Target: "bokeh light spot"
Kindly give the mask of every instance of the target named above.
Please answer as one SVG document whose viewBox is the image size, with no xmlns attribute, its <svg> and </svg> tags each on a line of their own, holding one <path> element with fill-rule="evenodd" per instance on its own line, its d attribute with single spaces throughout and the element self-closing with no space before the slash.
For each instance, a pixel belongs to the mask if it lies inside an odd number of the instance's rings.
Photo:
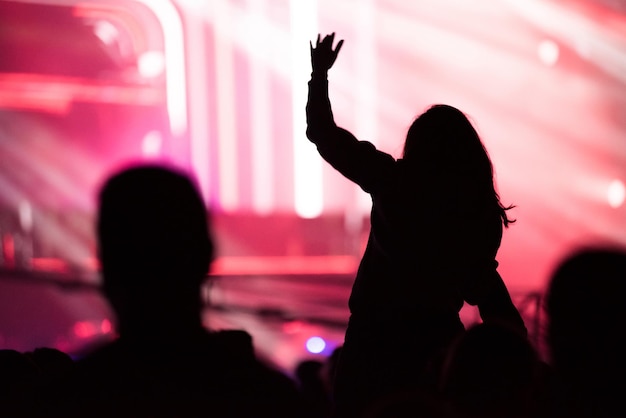
<svg viewBox="0 0 626 418">
<path fill-rule="evenodd" d="M 623 182 L 616 179 L 611 182 L 608 188 L 607 192 L 607 196 L 608 204 L 613 208 L 617 208 L 621 206 L 626 198 L 626 188 Z"/>
<path fill-rule="evenodd" d="M 326 342 L 320 337 L 315 336 L 310 338 L 309 338 L 306 343 L 306 348 L 310 353 L 317 354 L 321 353 L 326 347 Z"/>
<path fill-rule="evenodd" d="M 142 143 L 142 154 L 146 157 L 156 157 L 160 155 L 163 141 L 161 133 L 158 131 L 149 131 L 144 137 Z"/>
<path fill-rule="evenodd" d="M 159 76 L 164 73 L 165 67 L 165 58 L 162 52 L 158 51 L 150 51 L 142 53 L 139 57 L 137 64 L 139 73 L 146 78 L 153 78 Z"/>
<path fill-rule="evenodd" d="M 73 331 L 76 336 L 80 338 L 88 338 L 93 336 L 98 333 L 96 326 L 90 322 L 86 321 L 80 321 L 76 323 L 75 322 Z"/>
<path fill-rule="evenodd" d="M 111 332 L 112 330 L 112 324 L 110 320 L 108 319 L 103 319 L 101 323 L 101 331 L 103 334 L 107 334 Z"/>
<path fill-rule="evenodd" d="M 554 41 L 548 40 L 544 40 L 539 43 L 537 51 L 539 57 L 542 63 L 548 66 L 553 66 L 558 62 L 559 56 L 560 51 L 558 45 Z"/>
</svg>

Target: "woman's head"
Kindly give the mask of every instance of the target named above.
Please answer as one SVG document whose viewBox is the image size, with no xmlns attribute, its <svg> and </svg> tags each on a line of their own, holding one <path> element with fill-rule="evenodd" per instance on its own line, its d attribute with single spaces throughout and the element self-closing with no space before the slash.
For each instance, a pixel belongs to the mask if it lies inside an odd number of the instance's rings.
<svg viewBox="0 0 626 418">
<path fill-rule="evenodd" d="M 456 157 L 462 155 L 462 151 L 473 153 L 473 159 L 482 158 L 488 160 L 484 147 L 476 131 L 469 120 L 460 110 L 448 105 L 439 104 L 431 107 L 425 112 L 417 117 L 409 129 L 404 147 L 404 159 L 410 160 L 415 158 L 428 157 L 430 161 L 438 156 Z"/>
<path fill-rule="evenodd" d="M 448 105 L 439 104 L 432 107 L 415 119 L 408 131 L 403 152 L 403 160 L 416 169 L 423 180 L 428 181 L 435 188 L 447 191 L 458 190 L 460 194 L 485 202 L 490 202 L 499 213 L 505 226 L 512 221 L 507 218 L 506 212 L 509 208 L 502 206 L 494 186 L 493 169 L 489 156 L 478 134 L 466 116 L 460 110 Z"/>
</svg>

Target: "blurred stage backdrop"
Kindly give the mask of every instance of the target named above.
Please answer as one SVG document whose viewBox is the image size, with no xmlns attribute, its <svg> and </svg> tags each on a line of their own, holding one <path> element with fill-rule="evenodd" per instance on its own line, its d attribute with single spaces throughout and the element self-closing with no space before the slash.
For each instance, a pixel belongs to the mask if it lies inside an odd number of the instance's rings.
<svg viewBox="0 0 626 418">
<path fill-rule="evenodd" d="M 28 350 L 38 346 L 54 346 L 78 356 L 101 342 L 115 337 L 115 320 L 99 293 L 93 227 L 96 192 L 109 173 L 132 161 L 167 161 L 194 172 L 211 209 L 218 254 L 206 291 L 206 325 L 216 328 L 244 328 L 252 334 L 260 354 L 288 371 L 301 359 L 328 355 L 342 340 L 348 315 L 347 298 L 368 231 L 369 196 L 325 165 L 305 136 L 305 101 L 310 68 L 308 42 L 318 34 L 334 32 L 346 42 L 330 75 L 331 95 L 337 123 L 397 157 L 412 119 L 433 103 L 449 103 L 469 114 L 491 154 L 503 203 L 517 205 L 511 214 L 518 221 L 506 231 L 499 254 L 500 270 L 539 345 L 542 327 L 541 292 L 556 263 L 575 247 L 601 242 L 626 243 L 626 2 L 603 0 L 490 0 L 472 3 L 461 0 L 170 0 L 30 0 L 0 2 L 0 262 L 0 347 Z M 468 324 L 477 320 L 474 310 L 465 308 L 462 316 Z"/>
</svg>

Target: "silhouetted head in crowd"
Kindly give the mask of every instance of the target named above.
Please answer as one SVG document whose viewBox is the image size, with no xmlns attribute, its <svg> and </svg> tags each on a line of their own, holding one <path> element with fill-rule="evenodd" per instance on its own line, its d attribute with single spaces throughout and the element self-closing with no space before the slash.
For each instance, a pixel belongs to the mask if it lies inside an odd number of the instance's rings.
<svg viewBox="0 0 626 418">
<path fill-rule="evenodd" d="M 36 365 L 44 376 L 47 376 L 53 378 L 61 377 L 70 373 L 74 365 L 72 358 L 67 354 L 55 348 L 45 347 L 35 348 L 32 352 L 27 353 L 27 355 Z"/>
<path fill-rule="evenodd" d="M 5 392 L 9 389 L 22 384 L 34 378 L 38 372 L 37 367 L 34 362 L 25 355 L 15 350 L 9 349 L 0 349 L 0 396 L 5 394 Z"/>
<path fill-rule="evenodd" d="M 482 323 L 472 327 L 453 344 L 443 369 L 440 386 L 443 396 L 462 416 L 473 417 L 519 417 L 534 416 L 533 399 L 539 360 L 534 349 L 526 337 L 510 327 L 496 323 Z"/>
<path fill-rule="evenodd" d="M 416 169 L 417 178 L 425 183 L 430 190 L 452 200 L 450 204 L 463 204 L 483 210 L 489 208 L 498 213 L 505 227 L 514 221 L 507 218 L 506 211 L 512 207 L 504 207 L 501 203 L 494 184 L 493 166 L 486 150 L 477 132 L 463 112 L 449 105 L 438 104 L 431 107 L 425 112 L 415 119 L 408 131 L 403 150 L 403 160 Z"/>
<path fill-rule="evenodd" d="M 111 177 L 101 190 L 97 230 L 104 290 L 118 317 L 120 335 L 126 335 L 155 332 L 183 332 L 186 326 L 197 327 L 200 323 L 200 287 L 208 271 L 213 255 L 213 244 L 210 236 L 205 205 L 194 184 L 187 175 L 174 169 L 158 166 L 137 166 L 125 170 Z"/>
<path fill-rule="evenodd" d="M 8 417 L 17 416 L 21 417 L 27 415 L 23 414 L 24 408 L 31 400 L 29 396 L 34 387 L 33 384 L 39 373 L 37 366 L 31 360 L 28 356 L 15 350 L 7 349 L 0 349 L 0 415 Z"/>
<path fill-rule="evenodd" d="M 551 352 L 552 362 L 557 372 L 579 397 L 587 395 L 600 398 L 599 404 L 606 405 L 622 398 L 626 387 L 626 338 L 623 333 L 626 322 L 626 250 L 615 248 L 583 249 L 564 260 L 556 270 L 549 284 L 546 299 L 546 308 L 548 317 L 547 340 Z M 626 412 L 626 408 L 622 404 L 621 413 Z"/>
</svg>

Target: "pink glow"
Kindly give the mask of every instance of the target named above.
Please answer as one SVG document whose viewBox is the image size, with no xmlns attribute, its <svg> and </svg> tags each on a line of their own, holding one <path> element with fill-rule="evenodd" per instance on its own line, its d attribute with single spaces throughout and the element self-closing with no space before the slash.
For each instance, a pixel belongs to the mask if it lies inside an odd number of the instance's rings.
<svg viewBox="0 0 626 418">
<path fill-rule="evenodd" d="M 111 321 L 107 319 L 103 319 L 101 323 L 100 330 L 102 334 L 107 334 L 111 332 L 112 332 L 113 329 Z"/>
<path fill-rule="evenodd" d="M 74 325 L 73 329 L 74 333 L 78 338 L 85 339 L 95 336 L 98 332 L 97 328 L 92 322 L 86 321 L 79 321 Z"/>
<path fill-rule="evenodd" d="M 213 263 L 211 269 L 211 275 L 219 276 L 264 275 L 313 275 L 318 274 L 341 275 L 352 275 L 358 266 L 359 259 L 353 256 L 329 255 L 327 256 L 251 256 L 219 257 Z M 32 259 L 32 267 L 36 270 L 41 271 L 65 273 L 69 272 L 69 265 L 65 260 L 57 258 L 41 258 L 37 257 Z M 96 272 L 99 268 L 98 259 L 90 258 L 84 260 L 80 267 Z"/>
<path fill-rule="evenodd" d="M 292 321 L 285 323 L 282 327 L 282 331 L 287 334 L 298 334 L 302 332 L 306 327 L 304 325 L 301 321 Z"/>
<path fill-rule="evenodd" d="M 215 39 L 215 66 L 217 108 L 216 112 L 217 126 L 217 141 L 219 157 L 218 166 L 220 179 L 219 198 L 220 207 L 227 212 L 236 211 L 239 206 L 239 155 L 237 143 L 237 123 L 236 119 L 234 51 L 232 39 L 234 35 L 233 30 L 232 14 L 230 2 L 223 0 L 213 1 L 212 11 L 218 18 L 214 21 Z"/>
<path fill-rule="evenodd" d="M 4 264 L 9 268 L 15 267 L 15 245 L 13 236 L 10 234 L 4 234 L 2 237 L 2 252 Z"/>
<path fill-rule="evenodd" d="M 3 94 L 0 99 L 0 107 L 22 109 L 37 109 L 59 113 L 66 113 L 70 103 L 74 101 L 84 101 L 94 103 L 103 103 L 126 104 L 150 106 L 158 105 L 164 102 L 164 96 L 162 92 L 154 87 L 117 84 L 102 81 L 90 80 L 73 77 L 44 75 L 20 73 L 0 73 L 0 90 Z"/>
<path fill-rule="evenodd" d="M 358 265 L 358 258 L 351 256 L 293 256 L 257 257 L 253 256 L 239 257 L 223 257 L 216 259 L 212 266 L 211 271 L 213 275 L 244 275 L 248 274 L 271 275 L 291 275 L 338 274 L 354 274 Z"/>
<path fill-rule="evenodd" d="M 124 51 L 129 54 L 133 54 L 145 50 L 146 46 L 146 38 L 143 29 L 135 16 L 127 9 L 118 5 L 92 2 L 78 3 L 74 8 L 74 12 L 75 16 L 92 20 L 94 23 L 94 30 L 99 37 L 106 43 L 112 43 L 119 40 L 119 35 L 118 26 L 125 33 L 130 34 L 131 51 Z"/>
<path fill-rule="evenodd" d="M 407 128 L 414 117 L 433 103 L 447 102 L 465 111 L 474 121 L 492 157 L 503 202 L 517 206 L 510 214 L 519 221 L 505 232 L 498 258 L 501 275 L 514 292 L 542 289 L 557 260 L 573 248 L 593 240 L 626 243 L 624 168 L 626 164 L 623 111 L 626 107 L 626 17 L 594 1 L 511 0 L 500 2 L 374 0 L 350 1 L 340 0 L 140 1 L 156 24 L 143 27 L 130 8 L 88 2 L 76 6 L 76 16 L 91 22 L 106 21 L 118 28 L 118 34 L 100 28 L 100 37 L 114 45 L 125 33 L 130 40 L 121 47 L 140 66 L 129 82 L 126 73 L 92 78 L 22 72 L 0 72 L 0 154 L 5 157 L 0 175 L 0 197 L 12 217 L 24 200 L 32 206 L 31 233 L 40 241 L 31 265 L 34 270 L 68 273 L 78 266 L 93 272 L 98 270 L 93 222 L 97 187 L 111 170 L 123 163 L 157 155 L 196 172 L 204 196 L 213 209 L 219 251 L 211 272 L 220 284 L 213 289 L 252 309 L 262 303 L 341 322 L 347 318 L 347 297 L 368 233 L 369 196 L 324 164 L 304 134 L 304 108 L 309 72 L 308 42 L 319 32 L 334 32 L 347 41 L 330 75 L 330 91 L 336 122 L 371 143 L 399 158 Z M 228 326 L 261 329 L 258 340 L 265 351 L 292 361 L 305 353 L 304 336 L 319 335 L 334 341 L 299 318 L 273 328 L 243 315 L 218 319 Z M 92 323 L 96 332 L 113 333 L 111 322 Z M 90 325 L 69 326 L 78 336 L 91 334 Z M 146 132 L 167 132 L 170 126 L 175 138 L 146 136 Z M 318 276 L 327 281 L 313 284 L 299 276 Z M 76 308 L 77 321 L 83 322 L 87 310 Z M 162 39 L 162 49 L 155 48 L 150 39 Z M 163 56 L 140 55 L 155 50 Z M 227 291 L 240 284 L 234 296 Z M 238 220 L 224 223 L 231 214 Z"/>
<path fill-rule="evenodd" d="M 537 0 L 469 5 L 453 0 L 432 4 L 394 0 L 364 3 L 353 15 L 350 2 L 324 0 L 287 3 L 268 1 L 229 2 L 224 0 L 208 4 L 177 2 L 180 15 L 193 15 L 193 26 L 185 29 L 185 45 L 176 50 L 189 52 L 188 78 L 167 79 L 179 86 L 183 79 L 190 89 L 191 137 L 173 141 L 198 174 L 203 193 L 218 212 L 267 214 L 280 213 L 310 216 L 344 214 L 345 229 L 337 232 L 363 239 L 362 220 L 369 210 L 369 197 L 325 165 L 303 135 L 302 109 L 309 69 L 307 44 L 317 31 L 336 31 L 347 43 L 329 77 L 336 121 L 392 155 L 399 156 L 405 131 L 412 118 L 433 102 L 449 102 L 465 110 L 476 123 L 493 159 L 503 200 L 517 205 L 518 223 L 506 232 L 499 258 L 507 280 L 522 285 L 542 285 L 555 257 L 587 235 L 625 241 L 619 219 L 592 216 L 593 224 L 582 223 L 597 202 L 619 205 L 619 191 L 608 193 L 602 179 L 611 178 L 624 163 L 621 149 L 624 127 L 614 115 L 623 105 L 625 18 L 593 3 L 578 1 L 565 4 Z M 66 114 L 74 102 L 153 106 L 165 104 L 172 90 L 106 83 L 78 78 L 27 74 L 0 74 L 0 87 L 14 108 L 30 108 Z M 82 6 L 76 12 L 91 19 L 109 19 L 130 33 L 137 51 L 145 50 L 147 38 L 128 11 Z M 87 161 L 77 172 L 89 172 L 88 167 L 123 156 L 112 147 L 72 160 Z M 175 19 L 165 16 L 167 1 L 149 5 L 174 35 L 169 52 L 180 40 Z M 173 147 L 163 139 L 160 147 L 152 140 L 132 146 L 150 155 L 160 152 L 169 158 Z M 288 254 L 307 256 L 305 243 L 317 237 L 304 236 L 290 241 Z M 72 186 L 55 173 L 49 175 L 66 194 L 85 195 L 89 192 Z M 234 242 L 235 256 L 256 257 L 247 243 Z M 180 72 L 180 63 L 165 51 L 166 74 Z M 27 155 L 55 155 L 51 148 L 29 149 Z M 246 263 L 225 271 L 251 271 L 257 262 Z M 358 260 L 361 248 L 358 242 L 345 252 Z M 561 218 L 564 227 L 550 227 L 546 219 Z M 290 270 L 283 261 L 269 260 L 266 265 L 280 265 L 279 270 Z M 107 135 L 132 138 L 131 134 L 111 129 Z M 16 186 L 8 183 L 3 187 L 8 195 Z M 11 200 L 23 199 L 18 188 Z M 616 78 L 599 77 L 604 70 Z M 236 242 L 239 232 L 228 230 Z M 541 241 L 547 250 L 537 250 Z"/>
<path fill-rule="evenodd" d="M 68 263 L 64 260 L 53 258 L 32 258 L 31 261 L 31 266 L 34 270 L 39 271 L 49 272 L 56 273 L 69 273 L 69 268 Z"/>
</svg>

